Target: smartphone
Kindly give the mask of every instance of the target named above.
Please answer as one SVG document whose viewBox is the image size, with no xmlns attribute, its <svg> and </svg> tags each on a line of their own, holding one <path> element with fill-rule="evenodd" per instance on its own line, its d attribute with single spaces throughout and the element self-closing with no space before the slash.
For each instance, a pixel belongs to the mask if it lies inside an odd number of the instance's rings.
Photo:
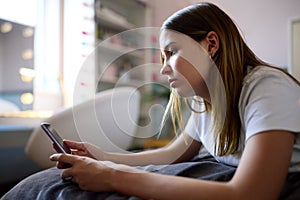
<svg viewBox="0 0 300 200">
<path fill-rule="evenodd" d="M 57 150 L 59 150 L 58 154 L 59 153 L 71 154 L 71 152 L 70 148 L 66 147 L 68 146 L 64 144 L 63 140 L 56 131 L 49 123 L 43 122 L 41 124 L 41 127 L 48 136 L 57 147 Z"/>
</svg>

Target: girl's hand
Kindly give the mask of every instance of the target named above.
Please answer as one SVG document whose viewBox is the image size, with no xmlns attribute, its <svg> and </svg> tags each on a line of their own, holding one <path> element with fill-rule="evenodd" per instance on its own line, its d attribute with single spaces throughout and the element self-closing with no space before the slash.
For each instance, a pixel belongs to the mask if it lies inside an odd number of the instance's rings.
<svg viewBox="0 0 300 200">
<path fill-rule="evenodd" d="M 96 146 L 86 142 L 79 142 L 67 140 L 64 140 L 64 143 L 72 150 L 72 154 L 75 155 L 84 156 L 96 159 L 97 160 L 105 160 L 105 157 L 106 153 Z"/>
<path fill-rule="evenodd" d="M 67 169 L 63 170 L 61 175 L 62 179 L 67 179 L 65 178 L 71 177 L 73 182 L 77 183 L 80 188 L 84 190 L 99 192 L 107 191 L 114 191 L 113 184 L 114 179 L 113 175 L 116 170 L 135 170 L 127 166 L 122 165 L 118 165 L 108 161 L 97 161 L 91 158 L 74 155 L 68 154 L 53 154 L 50 158 L 50 160 L 59 162 L 60 163 L 65 163 L 71 165 L 71 167 Z"/>
</svg>

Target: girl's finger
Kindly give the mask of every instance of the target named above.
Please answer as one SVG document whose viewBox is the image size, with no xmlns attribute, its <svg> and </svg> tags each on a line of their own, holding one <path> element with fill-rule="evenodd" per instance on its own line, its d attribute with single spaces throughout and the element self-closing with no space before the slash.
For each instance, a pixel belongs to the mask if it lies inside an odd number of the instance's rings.
<svg viewBox="0 0 300 200">
<path fill-rule="evenodd" d="M 70 148 L 73 149 L 84 150 L 85 148 L 84 144 L 82 142 L 78 142 L 64 139 L 65 140 L 63 140 L 66 145 Z"/>
<path fill-rule="evenodd" d="M 77 157 L 71 154 L 54 154 L 50 156 L 50 160 L 53 161 L 57 161 L 73 165 L 75 162 L 77 158 L 75 158 Z"/>
<path fill-rule="evenodd" d="M 70 179 L 72 179 L 73 176 L 72 171 L 71 169 L 68 169 L 64 170 L 61 174 L 61 178 L 65 180 Z"/>
<path fill-rule="evenodd" d="M 72 154 L 75 155 L 82 156 L 86 156 L 86 153 L 82 152 L 84 151 L 72 150 Z"/>
<path fill-rule="evenodd" d="M 56 165 L 58 169 L 64 169 L 69 168 L 73 165 L 65 163 L 61 162 L 57 162 L 57 165 Z"/>
</svg>

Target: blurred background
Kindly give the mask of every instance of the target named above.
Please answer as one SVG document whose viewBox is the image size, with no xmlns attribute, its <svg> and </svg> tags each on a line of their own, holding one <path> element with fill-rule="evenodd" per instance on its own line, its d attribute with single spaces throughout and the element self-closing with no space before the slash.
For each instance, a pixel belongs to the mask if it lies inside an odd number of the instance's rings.
<svg viewBox="0 0 300 200">
<path fill-rule="evenodd" d="M 42 120 L 46 119 L 59 111 L 92 98 L 95 93 L 118 86 L 130 86 L 138 88 L 142 95 L 139 125 L 146 125 L 149 121 L 149 108 L 156 103 L 164 107 L 168 99 L 169 90 L 165 80 L 159 73 L 160 68 L 159 61 L 158 36 L 154 29 L 146 29 L 154 31 L 143 31 L 127 36 L 124 32 L 143 27 L 159 27 L 166 18 L 177 10 L 200 1 L 193 0 L 9 0 L 0 0 L 0 160 L 0 195 L 20 180 L 32 173 L 42 169 L 27 158 L 24 152 L 24 148 L 32 132 Z M 283 1 L 277 0 L 225 0 L 207 0 L 216 4 L 231 16 L 237 24 L 250 47 L 260 58 L 272 64 L 285 69 L 293 74 L 296 78 L 300 79 L 300 0 Z M 161 140 L 151 140 L 153 129 L 157 129 L 163 113 L 161 109 L 152 110 L 155 121 L 148 131 L 136 129 L 136 138 L 144 138 L 133 143 L 132 148 L 149 148 L 164 145 L 173 137 L 167 134 L 161 137 Z M 151 137 L 144 137 L 150 133 Z M 138 47 L 147 47 L 142 50 Z"/>
</svg>

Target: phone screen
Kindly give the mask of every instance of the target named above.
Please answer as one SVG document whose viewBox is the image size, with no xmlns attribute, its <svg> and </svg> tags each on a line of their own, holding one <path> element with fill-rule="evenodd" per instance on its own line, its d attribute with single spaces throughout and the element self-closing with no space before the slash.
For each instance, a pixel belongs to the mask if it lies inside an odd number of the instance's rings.
<svg viewBox="0 0 300 200">
<path fill-rule="evenodd" d="M 59 152 L 60 151 L 59 153 L 71 153 L 71 150 L 64 144 L 63 140 L 52 126 L 48 123 L 42 122 L 41 125 L 42 128 L 52 141 L 58 148 Z"/>
</svg>

